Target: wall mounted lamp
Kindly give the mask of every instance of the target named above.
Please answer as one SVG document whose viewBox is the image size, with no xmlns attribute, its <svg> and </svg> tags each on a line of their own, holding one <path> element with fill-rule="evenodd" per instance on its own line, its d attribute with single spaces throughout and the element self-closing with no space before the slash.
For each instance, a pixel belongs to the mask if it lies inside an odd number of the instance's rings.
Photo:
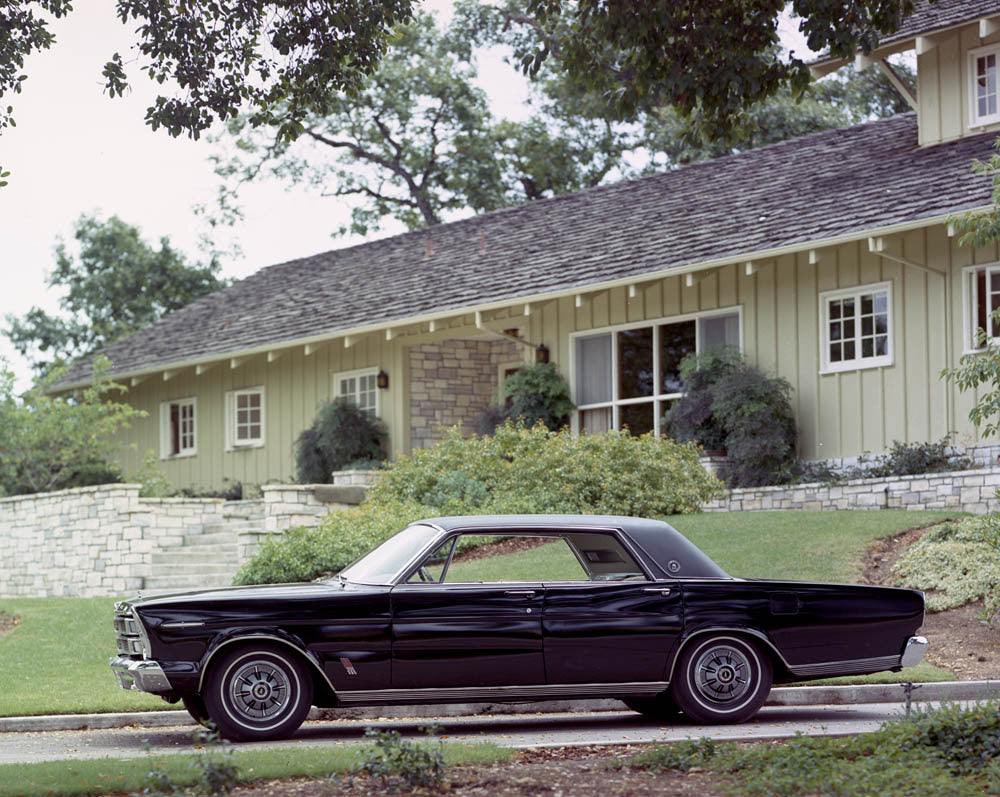
<svg viewBox="0 0 1000 797">
<path fill-rule="evenodd" d="M 380 369 L 376 377 L 376 382 L 377 388 L 383 390 L 389 388 L 389 375 L 385 371 Z"/>
</svg>

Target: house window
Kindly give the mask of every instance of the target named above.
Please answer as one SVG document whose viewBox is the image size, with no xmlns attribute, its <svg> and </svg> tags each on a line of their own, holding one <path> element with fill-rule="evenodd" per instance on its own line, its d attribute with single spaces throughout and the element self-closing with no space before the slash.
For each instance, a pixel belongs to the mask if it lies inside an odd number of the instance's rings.
<svg viewBox="0 0 1000 797">
<path fill-rule="evenodd" d="M 964 351 L 969 352 L 981 350 L 978 336 L 979 330 L 985 331 L 989 340 L 1000 341 L 1000 324 L 991 318 L 992 313 L 1000 308 L 1000 264 L 968 268 L 963 270 L 963 293 L 965 328 Z"/>
<path fill-rule="evenodd" d="M 377 368 L 339 374 L 334 377 L 334 396 L 346 398 L 356 405 L 368 418 L 375 419 L 379 414 L 379 400 L 377 385 Z"/>
<path fill-rule="evenodd" d="M 576 419 L 578 431 L 589 433 L 628 428 L 634 435 L 649 432 L 660 434 L 664 415 L 675 400 L 681 396 L 680 362 L 688 353 L 701 352 L 717 344 L 740 345 L 741 316 L 739 308 L 725 312 L 667 319 L 658 322 L 624 326 L 596 333 L 581 333 L 573 336 L 573 383 L 578 411 Z"/>
<path fill-rule="evenodd" d="M 880 284 L 820 293 L 821 337 L 821 372 L 833 372 L 892 365 L 891 304 L 891 283 Z"/>
<path fill-rule="evenodd" d="M 1000 121 L 1000 102 L 998 100 L 998 61 L 1000 57 L 1000 47 L 993 46 L 974 50 L 969 53 L 969 65 L 971 81 L 970 100 L 970 126 L 980 126 Z"/>
<path fill-rule="evenodd" d="M 227 449 L 246 447 L 259 447 L 264 445 L 265 429 L 265 408 L 263 387 L 255 387 L 226 392 L 227 420 Z"/>
<path fill-rule="evenodd" d="M 196 397 L 173 400 L 160 403 L 160 444 L 161 458 L 192 456 L 196 455 L 197 422 Z"/>
</svg>

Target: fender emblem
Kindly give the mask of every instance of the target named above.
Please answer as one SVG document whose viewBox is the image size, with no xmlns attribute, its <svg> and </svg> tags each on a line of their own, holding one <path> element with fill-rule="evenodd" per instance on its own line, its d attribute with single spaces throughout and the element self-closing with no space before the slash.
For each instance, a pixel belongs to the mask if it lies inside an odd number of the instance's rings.
<svg viewBox="0 0 1000 797">
<path fill-rule="evenodd" d="M 345 657 L 340 657 L 340 662 L 350 676 L 356 676 L 357 672 L 353 664 L 349 658 Z"/>
</svg>

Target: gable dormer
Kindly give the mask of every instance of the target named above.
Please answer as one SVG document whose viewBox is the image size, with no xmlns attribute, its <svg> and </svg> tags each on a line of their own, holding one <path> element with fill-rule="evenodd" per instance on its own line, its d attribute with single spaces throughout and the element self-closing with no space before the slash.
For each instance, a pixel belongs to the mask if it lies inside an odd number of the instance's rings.
<svg viewBox="0 0 1000 797">
<path fill-rule="evenodd" d="M 1000 132 L 1000 2 L 996 0 L 937 0 L 937 2 L 920 2 L 897 32 L 883 39 L 879 47 L 868 56 L 858 54 L 854 63 L 858 69 L 880 68 L 899 89 L 918 114 L 919 144 L 925 146 L 991 131 Z M 917 73 L 917 90 L 915 98 L 900 85 L 887 60 L 892 55 L 903 52 L 915 52 Z M 822 59 L 810 67 L 817 78 L 844 65 L 843 59 Z"/>
</svg>

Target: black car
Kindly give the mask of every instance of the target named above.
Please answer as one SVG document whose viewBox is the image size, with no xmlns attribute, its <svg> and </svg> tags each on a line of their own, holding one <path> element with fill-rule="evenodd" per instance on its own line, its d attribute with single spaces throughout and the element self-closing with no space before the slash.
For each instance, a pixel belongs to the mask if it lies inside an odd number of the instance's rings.
<svg viewBox="0 0 1000 797">
<path fill-rule="evenodd" d="M 156 693 L 173 703 L 180 699 L 198 721 L 213 720 L 223 735 L 234 740 L 270 739 L 292 735 L 313 705 L 329 707 L 617 697 L 638 712 L 662 719 L 681 712 L 697 723 L 742 722 L 757 713 L 774 682 L 893 670 L 919 663 L 928 642 L 914 635 L 924 619 L 923 593 L 903 589 L 732 578 L 667 523 L 627 517 L 581 516 L 486 516 L 437 518 L 413 523 L 330 580 L 306 584 L 219 589 L 128 600 L 116 605 L 117 656 L 110 663 L 122 687 Z"/>
</svg>

